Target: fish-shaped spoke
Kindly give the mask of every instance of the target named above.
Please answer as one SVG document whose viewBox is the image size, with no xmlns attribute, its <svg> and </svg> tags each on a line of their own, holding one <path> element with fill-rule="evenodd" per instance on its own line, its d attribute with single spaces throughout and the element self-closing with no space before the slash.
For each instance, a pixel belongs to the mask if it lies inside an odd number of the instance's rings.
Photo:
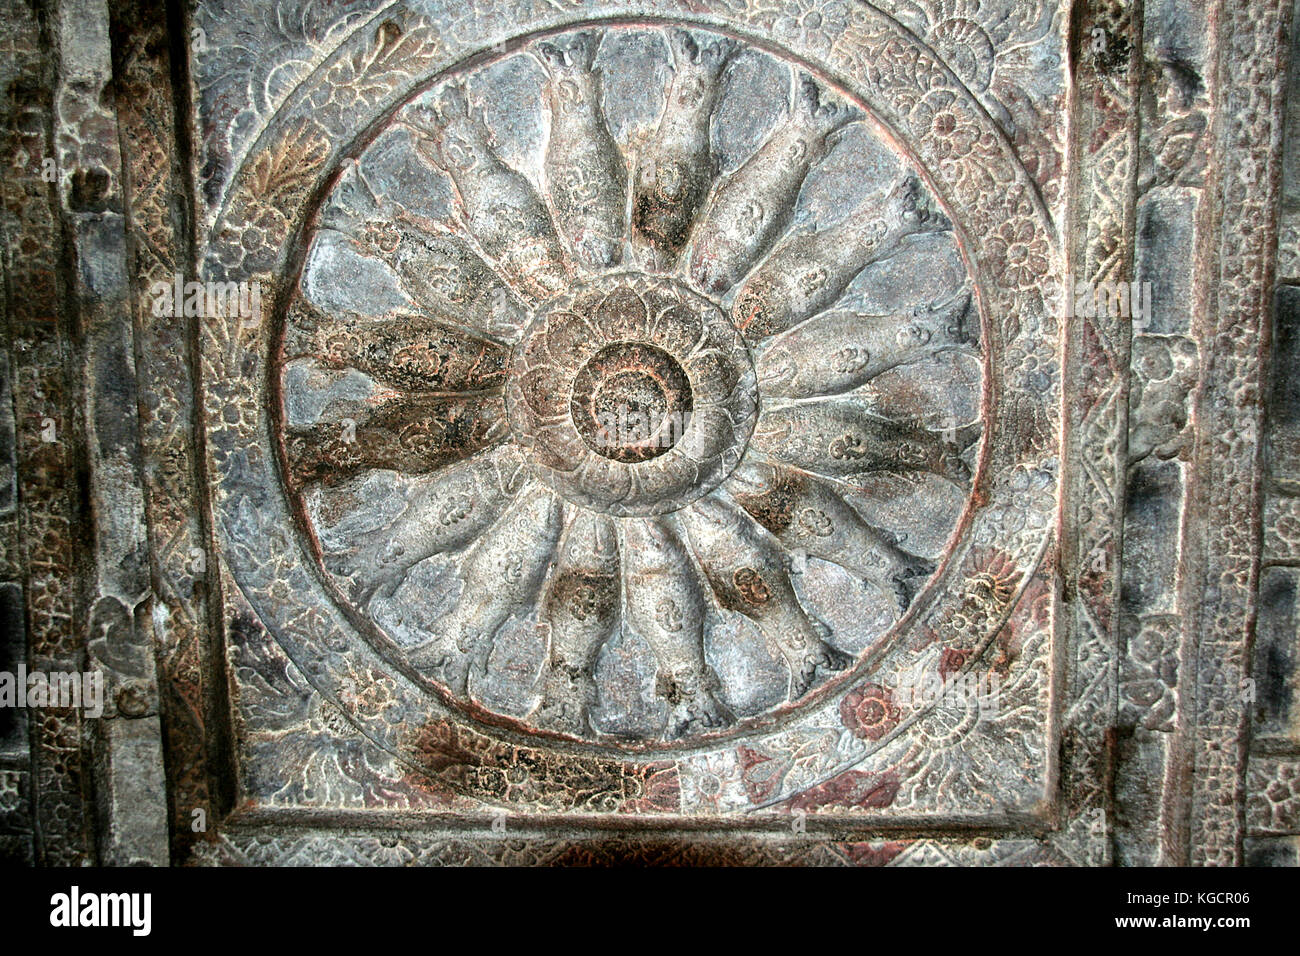
<svg viewBox="0 0 1300 956">
<path fill-rule="evenodd" d="M 551 73 L 545 92 L 550 118 L 544 168 L 550 198 L 558 215 L 558 224 L 582 264 L 593 270 L 616 266 L 622 260 L 628 173 L 623 158 L 609 131 L 602 111 L 600 77 L 592 68 L 601 33 L 586 31 L 538 43 L 537 50 Z"/>
<path fill-rule="evenodd" d="M 450 612 L 437 621 L 438 636 L 411 651 L 411 661 L 419 670 L 444 682 L 455 695 L 468 695 L 472 678 L 484 675 L 497 632 L 512 616 L 526 614 L 535 602 L 547 572 L 554 559 L 555 548 L 563 527 L 564 504 L 553 492 L 538 483 L 529 483 L 501 513 L 495 522 L 458 558 L 457 570 L 462 582 L 461 596 Z"/>
<path fill-rule="evenodd" d="M 323 228 L 346 237 L 355 253 L 389 265 L 395 274 L 401 291 L 413 306 L 430 317 L 506 343 L 514 341 L 526 315 L 524 303 L 463 236 L 455 233 L 453 223 L 431 219 L 385 196 L 367 203 L 358 211 L 336 203 L 322 214 Z M 411 152 L 413 165 L 420 162 L 408 136 L 401 143 L 403 152 Z"/>
<path fill-rule="evenodd" d="M 606 516 L 578 510 L 567 527 L 556 557 L 556 564 L 549 577 L 539 613 L 539 624 L 549 638 L 548 659 L 541 698 L 532 716 L 540 726 L 580 736 L 591 735 L 590 712 L 596 701 L 594 674 L 599 653 L 620 624 L 620 557 L 614 520 Z"/>
<path fill-rule="evenodd" d="M 447 87 L 435 105 L 412 110 L 409 122 L 426 135 L 416 148 L 452 179 L 466 227 L 483 250 L 496 262 L 503 275 L 530 301 L 541 301 L 564 290 L 568 283 L 568 272 L 562 247 L 547 207 L 527 178 L 503 162 L 492 146 L 481 108 L 472 107 L 463 85 Z"/>
<path fill-rule="evenodd" d="M 412 474 L 433 471 L 504 439 L 507 432 L 503 395 L 489 392 L 475 395 L 403 394 L 385 398 L 354 418 L 325 421 L 289 431 L 285 444 L 291 482 L 299 487 L 320 481 L 333 482 L 365 470 L 386 468 Z"/>
<path fill-rule="evenodd" d="M 900 614 L 911 604 L 918 583 L 933 573 L 934 563 L 902 550 L 891 535 L 869 525 L 839 494 L 833 485 L 787 467 L 759 462 L 746 462 L 737 468 L 726 488 L 737 503 L 790 551 L 832 562 L 894 597 Z"/>
<path fill-rule="evenodd" d="M 365 532 L 355 548 L 345 552 L 326 556 L 326 566 L 337 575 L 350 580 L 349 592 L 353 601 L 364 606 L 377 594 L 390 598 L 417 564 L 435 555 L 459 550 L 470 544 L 497 520 L 501 510 L 514 498 L 521 483 L 522 459 L 513 445 L 499 445 L 439 472 L 415 478 L 402 509 L 379 529 Z"/>
<path fill-rule="evenodd" d="M 650 642 L 657 662 L 656 693 L 670 708 L 665 736 L 673 740 L 693 732 L 723 727 L 735 720 L 721 696 L 718 677 L 704 660 L 704 625 L 707 609 L 699 578 L 686 548 L 667 520 L 637 519 L 624 523 L 624 582 L 628 624 Z"/>
<path fill-rule="evenodd" d="M 764 394 L 776 398 L 803 399 L 848 393 L 883 373 L 903 364 L 919 362 L 942 351 L 961 348 L 969 343 L 966 319 L 972 302 L 966 293 L 942 305 L 921 307 L 908 314 L 873 315 L 843 310 L 824 312 L 767 341 L 755 364 Z"/>
<path fill-rule="evenodd" d="M 721 609 L 742 614 L 755 622 L 775 649 L 784 657 L 789 669 L 788 700 L 800 698 L 819 678 L 849 666 L 850 658 L 828 642 L 830 628 L 807 613 L 800 602 L 789 574 L 790 561 L 784 549 L 742 509 L 716 496 L 701 500 L 679 514 L 679 520 L 686 527 L 691 546 Z"/>
<path fill-rule="evenodd" d="M 810 75 L 799 74 L 794 103 L 789 115 L 757 152 L 719 184 L 713 197 L 693 232 L 690 277 L 705 293 L 722 295 L 741 278 L 787 229 L 793 219 L 798 193 L 811 168 L 827 153 L 833 134 L 858 115 L 856 111 L 828 100 Z"/>
<path fill-rule="evenodd" d="M 869 199 L 842 220 L 825 228 L 807 228 L 787 234 L 742 283 L 732 306 L 732 320 L 753 343 L 786 330 L 834 304 L 866 266 L 896 254 L 907 237 L 951 227 L 947 219 L 931 205 L 919 180 L 910 174 L 900 179 L 888 192 Z"/>
<path fill-rule="evenodd" d="M 462 393 L 503 389 L 508 351 L 497 342 L 426 316 L 400 315 L 377 321 L 351 316 L 296 331 L 285 350 L 285 361 L 311 357 L 325 366 L 355 369 L 390 387 L 410 391 Z"/>
<path fill-rule="evenodd" d="M 872 414 L 852 395 L 815 402 L 773 407 L 763 412 L 751 442 L 756 449 L 773 460 L 795 464 L 817 474 L 844 477 L 879 471 L 901 474 L 929 471 L 961 484 L 970 478 L 969 469 L 959 456 L 959 449 L 940 435 L 914 424 L 892 420 Z"/>
<path fill-rule="evenodd" d="M 669 38 L 675 60 L 663 114 L 653 135 L 637 155 L 632 198 L 633 244 L 641 264 L 652 272 L 670 269 L 687 243 L 696 216 L 716 176 L 716 161 L 711 148 L 710 121 L 721 89 L 720 76 L 738 49 L 736 41 L 720 38 L 701 42 L 684 29 L 673 29 Z"/>
</svg>

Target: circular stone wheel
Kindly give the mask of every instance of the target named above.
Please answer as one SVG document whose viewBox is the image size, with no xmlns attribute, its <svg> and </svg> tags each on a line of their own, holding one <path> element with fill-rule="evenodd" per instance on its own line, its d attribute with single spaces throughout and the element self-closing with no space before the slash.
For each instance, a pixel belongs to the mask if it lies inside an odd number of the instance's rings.
<svg viewBox="0 0 1300 956">
<path fill-rule="evenodd" d="M 966 501 L 977 451 L 982 363 L 967 278 L 951 227 L 915 171 L 845 95 L 797 65 L 704 30 L 610 26 L 556 34 L 453 75 L 402 107 L 324 200 L 280 349 L 281 433 L 290 491 L 336 597 L 381 652 L 472 716 L 607 745 L 695 742 L 795 708 L 831 677 L 884 646 L 943 555 Z"/>
</svg>

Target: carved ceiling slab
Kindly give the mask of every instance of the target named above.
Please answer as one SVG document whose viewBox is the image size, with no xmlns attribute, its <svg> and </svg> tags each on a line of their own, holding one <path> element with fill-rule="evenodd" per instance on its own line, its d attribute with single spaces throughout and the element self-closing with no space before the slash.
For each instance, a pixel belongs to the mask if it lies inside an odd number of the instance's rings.
<svg viewBox="0 0 1300 956">
<path fill-rule="evenodd" d="M 1296 427 L 1300 204 L 1300 88 L 1293 0 L 1032 3 L 1005 0 L 338 0 L 0 3 L 5 158 L 0 219 L 7 364 L 0 363 L 0 608 L 7 625 L 0 665 L 104 673 L 105 713 L 39 705 L 0 725 L 0 857 L 54 863 L 475 863 L 1220 864 L 1300 861 Z"/>
<path fill-rule="evenodd" d="M 396 15 L 354 35 L 288 94 L 241 160 L 214 220 L 207 268 L 272 290 L 266 329 L 215 328 L 203 351 L 216 517 L 234 580 L 282 652 L 322 701 L 406 774 L 520 811 L 743 813 L 799 797 L 854 775 L 873 795 L 848 811 L 878 816 L 996 819 L 1042 807 L 1051 773 L 1052 594 L 1038 573 L 1053 542 L 1060 475 L 1060 323 L 1044 307 L 1043 284 L 1060 272 L 1057 235 L 1037 184 L 969 87 L 907 29 L 867 5 L 848 8 L 832 34 L 798 4 L 644 5 L 566 19 L 548 5 L 444 13 L 444 21 Z M 997 713 L 977 694 L 954 703 L 906 688 L 957 684 L 1000 687 Z"/>
</svg>

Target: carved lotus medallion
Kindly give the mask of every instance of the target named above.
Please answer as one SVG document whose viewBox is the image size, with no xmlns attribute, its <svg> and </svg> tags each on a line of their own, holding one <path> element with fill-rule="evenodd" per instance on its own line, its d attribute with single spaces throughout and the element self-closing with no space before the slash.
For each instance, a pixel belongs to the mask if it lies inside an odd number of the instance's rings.
<svg viewBox="0 0 1300 956">
<path fill-rule="evenodd" d="M 850 95 L 794 60 L 710 30 L 620 25 L 556 31 L 453 72 L 399 108 L 323 199 L 277 359 L 282 449 L 298 517 L 338 598 L 383 654 L 453 705 L 524 728 L 610 745 L 688 742 L 786 713 L 885 644 L 946 552 L 966 502 L 978 453 L 982 358 L 971 284 L 949 221 L 913 163 Z"/>
</svg>

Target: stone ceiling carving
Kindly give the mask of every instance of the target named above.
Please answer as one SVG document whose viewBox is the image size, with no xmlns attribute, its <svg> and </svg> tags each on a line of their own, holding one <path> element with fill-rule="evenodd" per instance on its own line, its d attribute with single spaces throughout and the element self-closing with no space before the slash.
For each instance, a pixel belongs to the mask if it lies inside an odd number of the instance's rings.
<svg viewBox="0 0 1300 956">
<path fill-rule="evenodd" d="M 1045 5 L 957 0 L 639 0 L 624 2 L 193 3 L 152 18 L 82 0 L 54 0 L 44 21 L 15 10 L 3 27 L 16 52 L 6 126 L 10 154 L 53 159 L 54 180 L 4 179 L 14 488 L 5 502 L 5 577 L 31 660 L 56 668 L 86 658 L 110 675 L 107 718 L 44 714 L 0 753 L 5 843 L 60 861 L 545 862 L 662 852 L 638 828 L 655 827 L 677 854 L 752 862 L 1177 863 L 1294 855 L 1296 739 L 1286 697 L 1291 492 L 1284 391 L 1269 391 L 1270 321 L 1285 350 L 1294 277 L 1275 240 L 1295 218 L 1276 199 L 1289 155 L 1267 131 L 1284 113 L 1286 3 L 1221 2 L 1211 18 L 1183 3 Z M 159 311 L 156 289 L 189 280 L 259 293 L 252 312 Z M 83 759 L 100 793 L 133 793 L 102 840 L 78 794 Z M 1077 283 L 1139 290 L 1121 315 L 1072 307 Z M 1243 87 L 1228 53 L 1272 77 Z M 57 96 L 40 94 L 36 74 L 67 76 Z M 499 842 L 497 821 L 532 842 Z M 93 507 L 70 494 L 83 472 Z"/>
<path fill-rule="evenodd" d="M 284 335 L 281 381 L 287 474 L 332 584 L 399 649 L 397 656 L 448 693 L 548 730 L 609 739 L 682 739 L 795 703 L 885 636 L 948 550 L 977 459 L 981 397 L 978 324 L 951 226 L 906 160 L 866 120 L 866 113 L 791 64 L 716 34 L 628 26 L 553 34 L 441 83 L 398 110 L 325 199 Z M 648 55 L 666 83 L 643 102 L 605 93 L 603 76 L 624 74 Z M 880 267 L 903 254 L 920 280 L 899 289 Z"/>
<path fill-rule="evenodd" d="M 217 513 L 243 594 L 306 679 L 406 770 L 449 778 L 472 795 L 529 809 L 642 806 L 691 814 L 737 811 L 786 799 L 848 771 L 888 781 L 891 814 L 995 814 L 1040 804 L 1047 776 L 1049 599 L 1020 621 L 997 674 L 1007 706 L 990 717 L 973 696 L 956 715 L 905 683 L 990 677 L 976 662 L 1034 582 L 1051 539 L 1058 477 L 1056 325 L 1037 287 L 1053 266 L 1054 232 L 1030 176 L 968 91 L 897 25 L 866 10 L 829 57 L 814 35 L 787 52 L 752 47 L 743 14 L 728 28 L 676 23 L 556 31 L 543 9 L 501 56 L 470 57 L 494 36 L 494 20 L 480 16 L 430 62 L 433 84 L 418 84 L 352 147 L 356 103 L 321 99 L 306 124 L 289 109 L 233 181 L 208 259 L 233 276 L 276 288 L 272 337 L 228 325 L 205 349 Z M 681 434 L 652 456 L 623 421 L 632 412 L 660 434 L 669 412 L 685 412 Z M 663 82 L 646 100 L 624 99 L 602 77 L 628 75 L 621 56 Z M 418 23 L 354 42 L 433 48 Z M 574 168 L 590 198 L 577 220 L 559 211 Z M 315 213 L 284 216 L 313 181 L 330 182 Z M 689 744 L 684 756 L 651 764 L 619 751 L 662 753 Z M 524 787 L 496 788 L 524 760 Z M 597 746 L 589 757 L 564 746 L 571 738 Z M 861 86 L 818 80 L 840 69 Z M 287 285 L 276 262 L 302 263 Z M 254 238 L 234 223 L 266 222 Z M 662 790 L 647 806 L 650 771 Z M 331 176 L 331 155 L 352 154 Z"/>
</svg>

